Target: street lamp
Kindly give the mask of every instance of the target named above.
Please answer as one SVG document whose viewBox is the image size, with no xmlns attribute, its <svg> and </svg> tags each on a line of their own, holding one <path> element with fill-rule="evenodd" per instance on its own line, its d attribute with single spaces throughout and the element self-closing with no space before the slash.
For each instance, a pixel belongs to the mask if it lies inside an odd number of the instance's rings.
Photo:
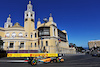
<svg viewBox="0 0 100 67">
<path fill-rule="evenodd" d="M 42 30 L 41 33 L 42 35 L 42 31 L 43 33 L 43 37 L 44 35 L 45 23 L 49 22 L 48 21 L 48 19 L 46 17 L 43 19 L 44 23 L 43 31 Z M 42 36 L 41 37 L 41 51 L 43 46 Z"/>
<path fill-rule="evenodd" d="M 7 54 L 9 50 L 9 45 L 7 48 L 8 49 Z"/>
</svg>

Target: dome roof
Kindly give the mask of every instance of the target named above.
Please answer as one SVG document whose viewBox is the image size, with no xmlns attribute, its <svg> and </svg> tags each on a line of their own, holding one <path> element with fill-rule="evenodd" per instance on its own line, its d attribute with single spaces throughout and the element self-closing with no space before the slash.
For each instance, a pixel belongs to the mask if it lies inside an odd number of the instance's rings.
<svg viewBox="0 0 100 67">
<path fill-rule="evenodd" d="M 20 25 L 17 21 L 12 28 L 24 28 L 21 26 Z"/>
</svg>

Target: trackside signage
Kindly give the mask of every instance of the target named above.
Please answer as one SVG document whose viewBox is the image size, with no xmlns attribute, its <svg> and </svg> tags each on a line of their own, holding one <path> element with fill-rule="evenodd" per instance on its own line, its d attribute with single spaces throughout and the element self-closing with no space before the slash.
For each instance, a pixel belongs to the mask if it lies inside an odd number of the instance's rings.
<svg viewBox="0 0 100 67">
<path fill-rule="evenodd" d="M 9 53 L 8 52 L 7 57 L 37 57 L 41 56 L 50 57 L 58 57 L 58 54 L 56 53 Z"/>
</svg>

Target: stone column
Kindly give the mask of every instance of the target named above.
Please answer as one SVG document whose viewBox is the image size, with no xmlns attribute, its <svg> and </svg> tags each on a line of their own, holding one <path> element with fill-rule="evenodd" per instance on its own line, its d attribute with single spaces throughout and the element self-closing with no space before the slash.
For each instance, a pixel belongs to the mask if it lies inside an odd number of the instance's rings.
<svg viewBox="0 0 100 67">
<path fill-rule="evenodd" d="M 19 54 L 20 46 L 19 48 L 20 44 L 20 40 L 19 42 L 18 51 Z"/>
<path fill-rule="evenodd" d="M 14 41 L 14 46 L 13 50 L 15 50 L 15 42 L 17 41 Z"/>
<path fill-rule="evenodd" d="M 9 50 L 10 42 L 10 41 L 8 41 L 8 48 Z"/>
<path fill-rule="evenodd" d="M 57 29 L 55 29 L 56 31 L 55 30 L 56 34 L 56 37 L 58 37 L 57 33 Z"/>
<path fill-rule="evenodd" d="M 25 51 L 26 43 L 26 42 L 24 42 L 24 49 Z"/>
<path fill-rule="evenodd" d="M 5 47 L 5 40 L 3 44 L 3 50 Z"/>
<path fill-rule="evenodd" d="M 52 29 L 53 35 L 54 37 L 54 27 L 52 25 Z"/>
<path fill-rule="evenodd" d="M 7 53 L 9 50 L 10 40 L 9 42 L 8 40 L 8 48 L 7 51 L 8 49 Z"/>
</svg>

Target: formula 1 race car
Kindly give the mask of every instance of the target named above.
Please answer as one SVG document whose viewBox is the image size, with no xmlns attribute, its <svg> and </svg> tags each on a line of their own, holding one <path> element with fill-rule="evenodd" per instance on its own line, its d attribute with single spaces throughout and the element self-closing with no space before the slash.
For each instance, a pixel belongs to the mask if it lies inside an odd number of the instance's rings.
<svg viewBox="0 0 100 67">
<path fill-rule="evenodd" d="M 30 58 L 29 61 L 30 64 L 33 65 L 41 64 L 46 63 L 52 63 L 56 62 L 54 63 L 59 62 L 57 63 L 61 62 L 64 62 L 64 59 L 61 57 L 52 57 L 42 58 L 38 57 L 40 58 L 36 57 L 38 58 L 33 57 L 35 58 Z"/>
<path fill-rule="evenodd" d="M 26 58 L 28 59 L 20 60 L 9 60 L 9 62 L 23 62 L 28 63 L 32 65 L 34 65 L 46 63 L 54 63 L 58 62 L 56 63 L 63 62 L 64 62 L 64 59 L 62 58 L 63 54 L 53 53 L 8 53 L 7 56 L 7 58 Z M 8 61 L 7 60 L 7 62 L 8 62 Z"/>
</svg>

